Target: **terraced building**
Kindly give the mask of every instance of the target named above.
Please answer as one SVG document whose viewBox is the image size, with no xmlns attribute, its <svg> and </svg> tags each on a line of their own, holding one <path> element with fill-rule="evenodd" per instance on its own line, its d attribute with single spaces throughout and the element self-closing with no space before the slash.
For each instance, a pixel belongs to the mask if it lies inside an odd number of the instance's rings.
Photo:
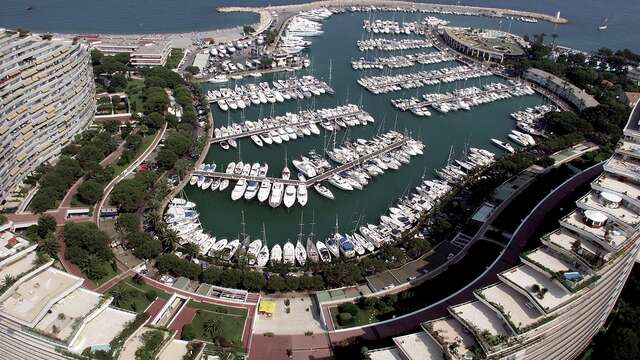
<svg viewBox="0 0 640 360">
<path fill-rule="evenodd" d="M 603 325 L 615 305 L 637 257 L 640 245 L 640 106 L 636 105 L 630 117 L 614 155 L 603 166 L 604 172 L 591 183 L 591 190 L 576 202 L 576 209 L 560 219 L 558 229 L 542 237 L 540 247 L 519 255 L 521 264 L 497 274 L 499 282 L 474 290 L 475 300 L 448 307 L 448 316 L 422 323 L 423 332 L 394 338 L 395 347 L 370 352 L 372 360 L 401 359 L 442 359 L 444 354 L 454 359 L 574 359 L 580 355 Z"/>
<path fill-rule="evenodd" d="M 54 157 L 79 132 L 89 125 L 95 113 L 95 88 L 89 54 L 86 45 L 58 40 L 46 40 L 37 35 L 21 34 L 0 29 L 0 202 L 4 202 L 28 174 L 40 164 Z"/>
</svg>

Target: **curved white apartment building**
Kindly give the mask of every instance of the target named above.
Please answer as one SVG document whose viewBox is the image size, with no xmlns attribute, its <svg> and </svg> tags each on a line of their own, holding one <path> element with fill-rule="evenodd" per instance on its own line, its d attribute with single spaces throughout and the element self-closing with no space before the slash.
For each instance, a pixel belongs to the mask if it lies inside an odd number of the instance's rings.
<svg viewBox="0 0 640 360">
<path fill-rule="evenodd" d="M 28 35 L 20 38 L 19 34 L 0 29 L 0 202 L 4 202 L 26 176 L 40 164 L 56 155 L 75 135 L 89 125 L 95 115 L 95 88 L 89 53 L 86 46 L 80 43 L 74 44 L 70 41 L 44 40 L 38 35 Z"/>
<path fill-rule="evenodd" d="M 422 323 L 423 332 L 394 338 L 395 347 L 370 352 L 372 360 L 395 359 L 442 359 L 444 353 L 454 359 L 518 359 L 547 360 L 575 359 L 582 353 L 605 322 L 620 294 L 637 257 L 640 244 L 640 106 L 636 105 L 629 119 L 615 153 L 603 166 L 604 172 L 591 183 L 591 190 L 576 202 L 577 208 L 560 220 L 558 229 L 542 237 L 542 245 L 534 250 L 520 254 L 520 264 L 498 274 L 499 282 L 474 291 L 475 300 L 448 307 L 449 316 Z"/>
</svg>

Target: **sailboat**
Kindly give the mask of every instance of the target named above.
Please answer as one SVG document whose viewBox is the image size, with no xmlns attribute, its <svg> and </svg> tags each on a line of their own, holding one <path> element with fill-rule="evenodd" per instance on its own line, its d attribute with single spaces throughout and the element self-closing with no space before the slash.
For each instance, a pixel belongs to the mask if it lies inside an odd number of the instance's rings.
<svg viewBox="0 0 640 360">
<path fill-rule="evenodd" d="M 609 18 L 605 18 L 603 22 L 599 27 L 598 29 L 602 31 L 602 30 L 606 30 L 608 27 L 608 23 L 607 25 L 608 19 Z"/>
<path fill-rule="evenodd" d="M 340 244 L 339 241 L 342 236 L 338 233 L 338 223 L 337 214 L 336 217 L 336 231 L 333 236 L 328 238 L 325 242 L 326 246 L 331 253 L 336 258 L 340 256 L 340 253 L 339 248 Z"/>
<path fill-rule="evenodd" d="M 331 254 L 325 243 L 319 240 L 315 243 L 320 258 L 322 261 L 327 263 L 331 261 Z"/>
<path fill-rule="evenodd" d="M 307 239 L 306 246 L 307 258 L 314 262 L 318 262 L 319 260 L 319 255 L 316 246 L 313 241 L 314 235 L 313 229 L 314 225 L 314 220 L 312 220 L 311 225 L 311 231 L 308 238 Z"/>
<path fill-rule="evenodd" d="M 270 260 L 272 264 L 274 263 L 278 263 L 282 261 L 282 254 L 283 256 L 282 248 L 280 244 L 276 244 L 272 247 L 271 251 Z"/>
<path fill-rule="evenodd" d="M 266 236 L 265 226 L 263 222 L 263 235 L 264 243 L 262 247 L 258 253 L 257 256 L 256 263 L 257 261 L 257 266 L 262 267 L 264 267 L 267 263 L 269 261 L 270 255 L 267 243 Z"/>
<path fill-rule="evenodd" d="M 288 264 L 293 265 L 295 262 L 295 255 L 294 253 L 295 249 L 293 244 L 288 240 L 283 247 L 283 260 L 285 264 Z"/>
<path fill-rule="evenodd" d="M 303 236 L 302 229 L 303 231 L 303 213 L 301 213 L 300 231 L 299 233 L 294 252 L 295 258 L 300 265 L 303 266 L 305 265 L 307 259 L 307 255 L 305 247 L 302 245 L 301 240 Z"/>
</svg>

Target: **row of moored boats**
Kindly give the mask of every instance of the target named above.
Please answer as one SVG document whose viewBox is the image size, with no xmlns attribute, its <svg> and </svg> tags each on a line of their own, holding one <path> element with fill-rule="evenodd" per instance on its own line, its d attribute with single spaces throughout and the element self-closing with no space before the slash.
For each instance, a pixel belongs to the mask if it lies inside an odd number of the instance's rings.
<svg viewBox="0 0 640 360">
<path fill-rule="evenodd" d="M 372 39 L 359 40 L 356 44 L 360 51 L 368 51 L 372 50 L 389 51 L 408 50 L 429 48 L 433 47 L 433 42 L 423 39 L 399 39 L 374 38 Z"/>
<path fill-rule="evenodd" d="M 361 58 L 356 60 L 352 60 L 351 64 L 354 70 L 381 69 L 387 68 L 392 69 L 404 68 L 413 66 L 417 64 L 423 65 L 440 63 L 449 61 L 453 61 L 457 58 L 447 52 L 436 51 L 438 52 L 423 52 L 412 54 L 383 57 L 372 59 Z"/>
</svg>

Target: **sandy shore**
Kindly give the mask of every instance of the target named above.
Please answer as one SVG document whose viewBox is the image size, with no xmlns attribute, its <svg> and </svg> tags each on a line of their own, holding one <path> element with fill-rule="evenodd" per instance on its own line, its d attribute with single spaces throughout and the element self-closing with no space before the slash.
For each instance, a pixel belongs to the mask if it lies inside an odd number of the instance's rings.
<svg viewBox="0 0 640 360">
<path fill-rule="evenodd" d="M 224 12 L 253 12 L 261 14 L 261 18 L 264 12 L 279 12 L 304 11 L 321 7 L 340 7 L 363 6 L 383 6 L 413 8 L 421 10 L 438 10 L 458 12 L 468 12 L 483 16 L 504 16 L 527 17 L 559 24 L 563 24 L 569 21 L 565 18 L 556 18 L 555 16 L 533 12 L 517 10 L 472 6 L 420 3 L 404 1 L 366 0 L 322 0 L 301 4 L 281 5 L 277 6 L 257 7 L 244 7 L 240 6 L 230 7 L 220 7 L 217 11 Z"/>
</svg>

